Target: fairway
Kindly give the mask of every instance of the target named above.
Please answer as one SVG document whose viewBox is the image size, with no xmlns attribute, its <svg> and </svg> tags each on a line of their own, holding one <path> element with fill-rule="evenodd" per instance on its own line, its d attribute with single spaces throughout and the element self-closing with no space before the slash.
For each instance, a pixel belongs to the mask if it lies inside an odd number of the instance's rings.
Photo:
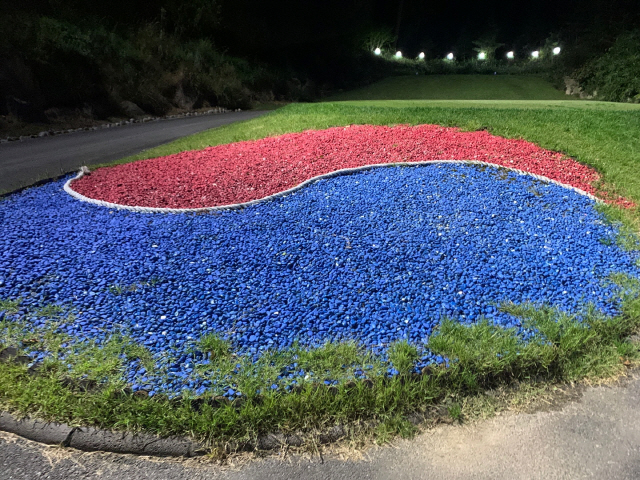
<svg viewBox="0 0 640 480">
<path fill-rule="evenodd" d="M 324 101 L 365 100 L 571 100 L 573 99 L 556 89 L 548 82 L 541 77 L 533 76 L 487 75 L 431 75 L 427 76 L 413 75 L 407 76 L 390 77 L 363 88 L 352 91 L 339 93 L 328 98 Z"/>
<path fill-rule="evenodd" d="M 570 100 L 505 100 L 501 99 L 489 100 L 467 100 L 463 99 L 439 100 L 431 100 L 418 99 L 414 100 L 344 100 L 333 102 L 340 105 L 346 105 L 358 107 L 380 107 L 406 109 L 440 109 L 451 108 L 503 110 L 508 109 L 526 109 L 551 110 L 564 109 L 612 112 L 623 111 L 640 112 L 640 104 L 568 99 Z"/>
</svg>

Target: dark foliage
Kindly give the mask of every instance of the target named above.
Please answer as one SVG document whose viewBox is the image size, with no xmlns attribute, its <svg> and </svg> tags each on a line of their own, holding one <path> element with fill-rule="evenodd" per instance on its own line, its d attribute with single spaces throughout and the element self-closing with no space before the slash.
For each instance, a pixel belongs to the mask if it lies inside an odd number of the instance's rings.
<svg viewBox="0 0 640 480">
<path fill-rule="evenodd" d="M 613 45 L 606 53 L 593 59 L 580 68 L 576 73 L 576 77 L 584 91 L 598 99 L 610 101 L 625 102 L 640 102 L 640 30 L 630 33 L 626 33 L 619 36 Z"/>
</svg>

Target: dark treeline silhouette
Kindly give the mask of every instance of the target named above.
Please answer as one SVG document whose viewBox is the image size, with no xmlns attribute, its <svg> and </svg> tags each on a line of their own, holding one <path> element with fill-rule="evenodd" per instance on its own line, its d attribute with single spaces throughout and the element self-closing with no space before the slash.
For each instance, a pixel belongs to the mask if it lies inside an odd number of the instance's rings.
<svg viewBox="0 0 640 480">
<path fill-rule="evenodd" d="M 371 38 L 386 38 L 388 48 L 401 48 L 412 58 L 423 50 L 429 59 L 441 59 L 444 53 L 454 49 L 457 61 L 473 60 L 479 38 L 490 38 L 498 47 L 496 59 L 509 50 L 527 52 L 553 40 L 563 45 L 563 59 L 555 64 L 556 79 L 579 69 L 614 45 L 619 35 L 640 26 L 640 0 L 584 0 L 516 2 L 502 0 L 438 2 L 431 0 L 281 0 L 272 2 L 253 0 L 111 0 L 107 3 L 84 0 L 24 0 L 0 4 L 0 115 L 12 114 L 28 121 L 45 120 L 62 113 L 49 111 L 54 107 L 80 109 L 88 116 L 98 117 L 134 111 L 136 106 L 149 113 L 164 114 L 175 108 L 186 109 L 212 105 L 244 109 L 257 102 L 277 100 L 312 100 L 331 90 L 356 87 L 392 73 L 397 67 L 371 54 Z"/>
<path fill-rule="evenodd" d="M 390 71 L 389 66 L 362 49 L 363 40 L 372 28 L 375 2 L 366 0 L 312 0 L 305 2 L 290 0 L 269 3 L 252 0 L 162 0 L 158 2 L 135 0 L 116 0 L 108 2 L 92 2 L 81 0 L 26 0 L 17 5 L 0 5 L 0 95 L 8 102 L 0 102 L 0 114 L 12 113 L 28 120 L 45 119 L 45 111 L 52 107 L 83 107 L 92 115 L 103 116 L 120 112 L 132 103 L 152 114 L 165 114 L 173 108 L 197 108 L 208 104 L 234 108 L 246 108 L 256 101 L 283 100 L 310 100 L 331 89 L 351 87 L 377 79 Z"/>
<path fill-rule="evenodd" d="M 20 2 L 6 2 L 0 8 L 0 15 L 16 18 L 44 16 L 90 27 L 98 25 L 122 31 L 151 23 L 157 24 L 164 33 L 186 40 L 206 38 L 222 51 L 247 58 L 254 58 L 283 65 L 300 65 L 313 67 L 316 60 L 350 54 L 358 49 L 370 31 L 386 27 L 398 34 L 396 46 L 413 54 L 430 47 L 432 56 L 442 55 L 454 47 L 463 54 L 471 54 L 473 41 L 491 32 L 504 44 L 525 46 L 539 44 L 552 33 L 562 32 L 570 39 L 580 37 L 595 43 L 608 41 L 611 45 L 621 29 L 637 28 L 640 21 L 640 0 L 582 0 L 519 2 L 500 0 L 471 1 L 457 0 L 446 2 L 431 0 L 285 0 L 274 1 L 246 0 L 163 0 L 152 2 L 141 0 L 112 0 L 106 3 L 83 0 L 24 0 Z"/>
</svg>

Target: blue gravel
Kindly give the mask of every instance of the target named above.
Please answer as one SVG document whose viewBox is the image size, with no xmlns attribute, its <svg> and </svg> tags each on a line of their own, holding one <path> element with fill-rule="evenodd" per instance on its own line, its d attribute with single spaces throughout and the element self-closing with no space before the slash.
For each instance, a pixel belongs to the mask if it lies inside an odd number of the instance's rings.
<svg viewBox="0 0 640 480">
<path fill-rule="evenodd" d="M 132 362 L 127 376 L 135 388 L 178 393 L 184 387 L 201 394 L 210 386 L 192 375 L 195 363 L 206 361 L 189 350 L 195 340 L 214 331 L 231 340 L 238 353 L 256 356 L 266 349 L 290 347 L 295 340 L 306 347 L 340 339 L 355 339 L 382 355 L 389 343 L 402 337 L 421 346 L 445 315 L 469 324 L 484 316 L 505 327 L 521 327 L 518 319 L 497 311 L 496 305 L 501 301 L 551 303 L 568 312 L 580 312 L 590 302 L 607 315 L 617 314 L 616 287 L 604 280 L 614 271 L 640 277 L 634 254 L 621 251 L 615 243 L 616 228 L 604 223 L 592 200 L 567 189 L 503 170 L 473 166 L 435 164 L 422 166 L 381 168 L 319 181 L 291 195 L 240 210 L 201 214 L 146 214 L 106 209 L 74 200 L 62 190 L 63 180 L 17 193 L 0 202 L 0 217 L 4 231 L 0 239 L 0 299 L 22 299 L 22 315 L 53 302 L 76 315 L 76 320 L 59 328 L 77 337 L 102 340 L 113 330 L 123 329 L 153 352 L 170 373 L 162 381 Z M 44 326 L 44 319 L 30 316 L 34 331 Z M 445 361 L 425 352 L 421 362 Z"/>
</svg>

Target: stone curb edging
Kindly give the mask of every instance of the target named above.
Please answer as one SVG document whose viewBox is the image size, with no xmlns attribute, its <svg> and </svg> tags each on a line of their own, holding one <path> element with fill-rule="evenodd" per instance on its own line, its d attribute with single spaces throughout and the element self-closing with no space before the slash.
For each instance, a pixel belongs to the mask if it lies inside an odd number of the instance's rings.
<svg viewBox="0 0 640 480">
<path fill-rule="evenodd" d="M 131 454 L 162 457 L 192 457 L 205 455 L 209 451 L 206 444 L 186 437 L 176 436 L 165 437 L 144 433 L 118 432 L 90 427 L 72 427 L 66 424 L 29 418 L 18 418 L 8 412 L 0 412 L 0 431 L 5 431 L 42 444 L 62 446 L 88 452 L 98 451 L 122 454 Z M 294 434 L 290 435 L 276 433 L 261 436 L 254 442 L 248 442 L 237 446 L 241 450 L 273 450 L 284 447 L 301 447 L 305 442 L 303 436 Z M 346 435 L 345 429 L 339 424 L 316 436 L 317 444 L 327 444 L 336 442 Z"/>
<path fill-rule="evenodd" d="M 193 111 L 177 114 L 161 116 L 146 116 L 139 118 L 132 118 L 126 120 L 87 127 L 82 127 L 55 131 L 51 130 L 42 131 L 37 134 L 15 136 L 11 136 L 0 139 L 0 144 L 3 144 L 18 141 L 22 142 L 26 140 L 52 136 L 56 136 L 84 131 L 92 131 L 105 129 L 138 123 L 147 123 L 156 121 L 195 116 L 202 116 L 236 112 L 241 111 L 241 109 L 230 110 L 223 107 L 215 107 L 205 111 Z"/>
<path fill-rule="evenodd" d="M 0 430 L 18 435 L 36 442 L 52 445 L 59 445 L 85 451 L 102 451 L 116 453 L 125 453 L 142 455 L 180 457 L 191 457 L 206 454 L 205 444 L 183 437 L 170 437 L 164 438 L 144 433 L 134 434 L 127 432 L 116 432 L 88 427 L 72 427 L 66 424 L 51 422 L 28 418 L 20 419 L 7 412 L 0 412 Z"/>
<path fill-rule="evenodd" d="M 547 177 L 522 170 L 497 164 L 474 160 L 427 160 L 420 161 L 371 164 L 357 167 L 340 169 L 313 177 L 291 188 L 262 198 L 240 203 L 208 207 L 192 208 L 161 208 L 123 205 L 87 197 L 72 189 L 71 184 L 90 172 L 89 168 L 85 166 L 81 168 L 77 175 L 66 182 L 63 188 L 69 195 L 80 201 L 104 207 L 143 213 L 182 213 L 240 209 L 277 198 L 286 196 L 311 184 L 321 180 L 378 168 L 389 167 L 399 167 L 426 166 L 434 164 L 453 164 L 485 166 L 512 171 L 520 175 L 530 176 L 542 182 L 551 183 L 570 190 L 587 197 L 594 201 L 600 203 L 604 201 L 591 194 L 571 185 L 565 184 Z"/>
</svg>

